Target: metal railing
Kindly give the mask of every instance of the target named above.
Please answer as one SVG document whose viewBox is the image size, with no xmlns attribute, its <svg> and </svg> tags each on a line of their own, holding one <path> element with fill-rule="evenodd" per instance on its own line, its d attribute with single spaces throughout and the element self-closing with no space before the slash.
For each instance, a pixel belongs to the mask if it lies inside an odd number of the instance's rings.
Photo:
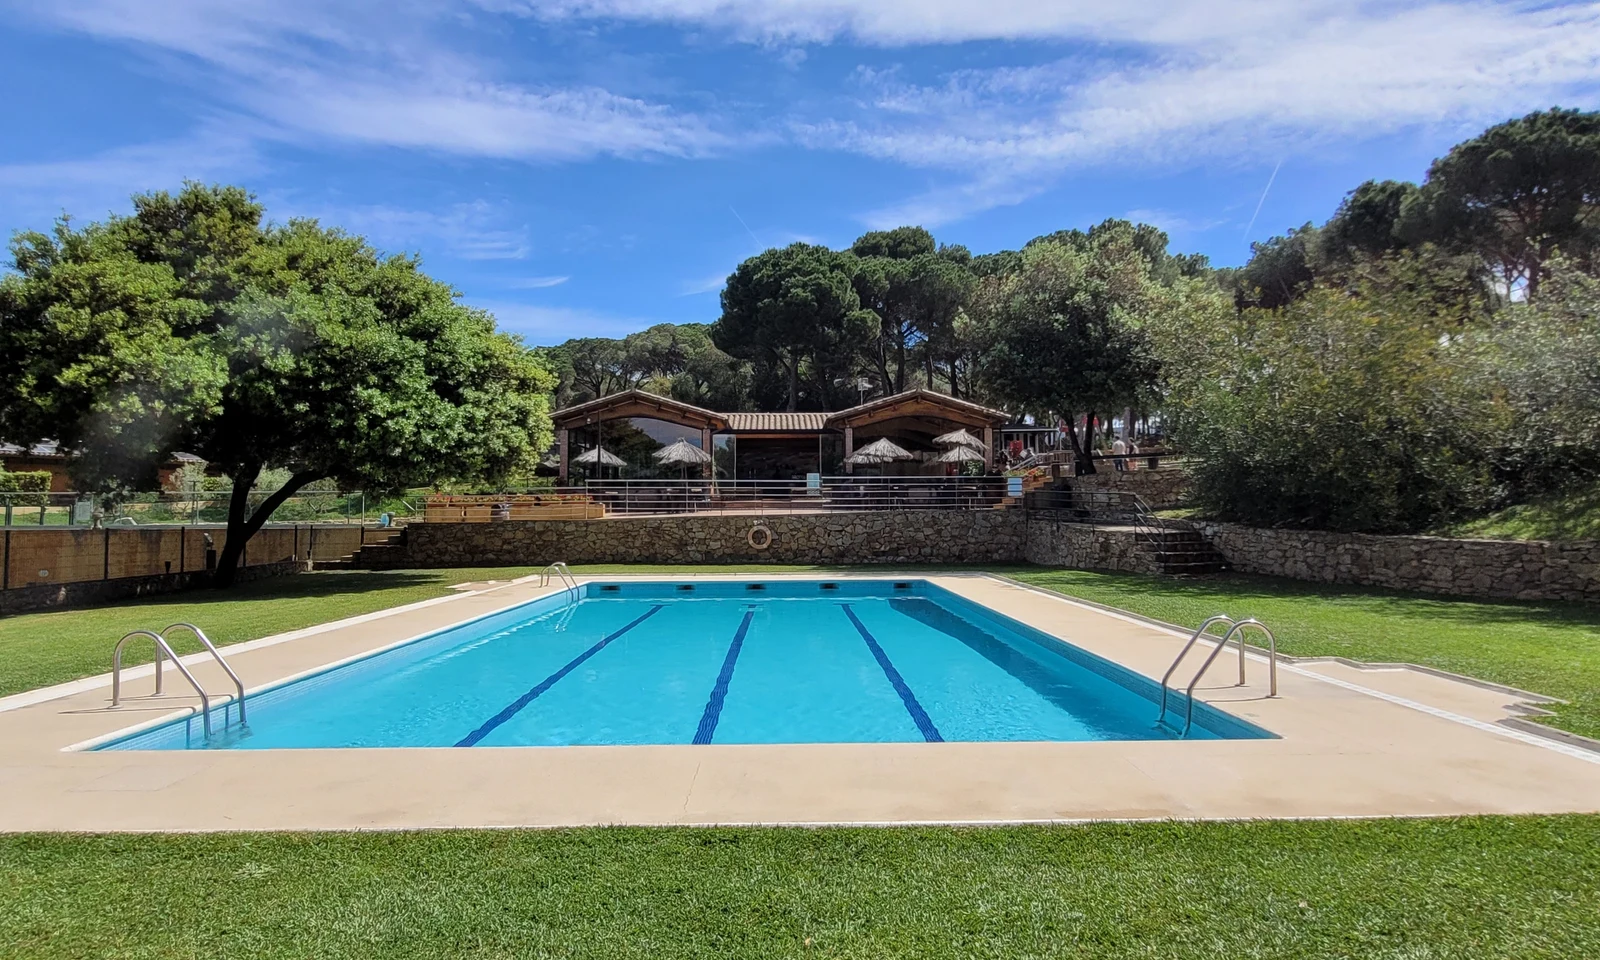
<svg viewBox="0 0 1600 960">
<path fill-rule="evenodd" d="M 1205 635 L 1217 642 L 1185 689 L 1186 711 L 1181 736 L 1187 736 L 1192 726 L 1194 706 L 1194 689 L 1219 655 L 1227 646 L 1230 639 L 1234 639 L 1238 649 L 1238 687 L 1246 684 L 1246 650 L 1242 633 L 1245 628 L 1253 627 L 1266 634 L 1268 639 L 1269 685 L 1268 698 L 1276 697 L 1278 692 L 1276 643 L 1274 633 L 1260 621 L 1254 618 L 1236 621 L 1222 613 L 1209 618 L 1200 625 L 1185 644 L 1161 680 L 1162 693 L 1161 708 L 1157 723 L 1163 723 L 1167 709 L 1170 678 L 1195 644 Z M 1219 622 L 1226 623 L 1229 628 L 1220 636 L 1206 633 L 1212 625 Z"/>
<path fill-rule="evenodd" d="M 170 492 L 138 494 L 112 502 L 81 492 L 0 492 L 0 527 L 90 526 L 97 522 L 103 526 L 226 524 L 231 493 L 225 491 Z M 374 518 L 383 511 L 403 518 L 416 511 L 406 500 L 394 500 L 381 504 L 360 492 L 310 491 L 289 498 L 273 512 L 270 523 L 349 523 Z M 250 493 L 247 507 L 252 511 L 273 492 L 262 490 Z"/>
<path fill-rule="evenodd" d="M 552 578 L 558 579 L 563 583 L 565 591 L 568 595 L 570 604 L 581 599 L 581 590 L 577 582 L 570 572 L 566 563 L 562 561 L 556 561 L 546 566 L 540 576 L 540 587 L 548 586 Z"/>
<path fill-rule="evenodd" d="M 859 510 L 982 509 L 1008 504 L 1007 478 L 995 476 L 967 477 L 881 477 L 829 476 L 808 480 L 729 480 L 691 479 L 669 480 L 592 480 L 583 485 L 557 488 L 556 494 L 581 494 L 604 506 L 608 514 L 730 513 L 744 515 L 768 515 Z"/>
<path fill-rule="evenodd" d="M 211 703 L 209 695 L 184 665 L 164 638 L 154 632 L 146 630 L 135 630 L 123 636 L 114 647 L 112 678 L 112 707 L 120 706 L 121 697 L 121 660 L 123 647 L 129 639 L 140 636 L 149 637 L 156 645 L 155 672 L 155 694 L 159 695 L 162 690 L 162 658 L 165 654 L 190 684 L 201 700 L 203 728 L 207 738 L 211 735 L 210 711 Z"/>
<path fill-rule="evenodd" d="M 123 636 L 114 647 L 112 670 L 112 707 L 120 706 L 122 698 L 122 653 L 127 641 L 135 637 L 149 637 L 155 645 L 154 672 L 154 695 L 160 696 L 163 689 L 163 661 L 168 658 L 201 699 L 201 713 L 204 732 L 208 738 L 212 732 L 211 719 L 212 701 L 209 694 L 182 662 L 165 636 L 175 630 L 184 629 L 191 631 L 234 683 L 240 724 L 246 721 L 245 690 L 242 681 L 220 652 L 201 629 L 191 623 L 179 622 L 170 625 L 159 634 L 146 630 L 135 630 Z"/>
<path fill-rule="evenodd" d="M 205 633 L 198 627 L 191 623 L 179 622 L 170 625 L 160 633 L 163 639 L 175 629 L 185 629 L 193 633 L 194 635 L 226 673 L 235 685 L 240 724 L 246 722 L 245 689 L 241 679 Z"/>
</svg>

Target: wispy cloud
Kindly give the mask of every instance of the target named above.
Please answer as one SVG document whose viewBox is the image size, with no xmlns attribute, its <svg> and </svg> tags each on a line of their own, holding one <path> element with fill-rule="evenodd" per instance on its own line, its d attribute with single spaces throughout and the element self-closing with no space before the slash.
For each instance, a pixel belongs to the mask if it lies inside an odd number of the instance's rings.
<svg viewBox="0 0 1600 960">
<path fill-rule="evenodd" d="M 1205 232 L 1223 225 L 1228 221 L 1218 218 L 1198 218 L 1162 209 L 1135 209 L 1126 212 L 1122 217 L 1136 223 L 1145 223 L 1157 227 L 1172 236 L 1187 236 Z"/>
<path fill-rule="evenodd" d="M 543 289 L 557 286 L 568 282 L 570 276 L 543 276 L 515 279 L 506 282 L 506 286 L 515 289 Z"/>
<path fill-rule="evenodd" d="M 729 271 L 723 270 L 698 279 L 686 281 L 681 284 L 679 291 L 679 296 L 693 296 L 722 291 L 729 275 Z"/>
<path fill-rule="evenodd" d="M 185 55 L 209 70 L 208 90 L 270 125 L 279 136 L 298 140 L 339 141 L 428 150 L 451 154 L 525 160 L 573 160 L 595 156 L 702 155 L 719 149 L 727 141 L 706 118 L 592 86 L 525 86 L 495 75 L 493 61 L 475 56 L 459 19 L 469 5 L 418 0 L 279 0 L 222 4 L 203 0 L 80 0 L 31 8 L 30 16 L 59 28 Z"/>
<path fill-rule="evenodd" d="M 1257 167 L 1289 152 L 1330 148 L 1408 130 L 1447 128 L 1464 133 L 1512 114 L 1600 92 L 1600 5 L 1545 6 L 1469 3 L 1360 6 L 1337 12 L 1323 4 L 1290 5 L 1258 22 L 1219 14 L 1237 32 L 1210 38 L 1202 23 L 1186 34 L 1150 25 L 1148 35 L 1115 58 L 1076 57 L 1038 66 L 958 71 L 931 85 L 906 82 L 896 71 L 859 71 L 860 106 L 855 114 L 793 123 L 796 139 L 817 149 L 838 148 L 951 175 L 943 185 L 866 218 L 870 224 L 921 214 L 932 224 L 1023 200 L 1054 185 L 1065 172 L 1111 166 L 1169 170 L 1205 163 Z M 1129 23 L 1116 19 L 1086 25 L 1082 39 Z"/>
<path fill-rule="evenodd" d="M 208 125 L 187 138 L 125 146 L 90 155 L 67 159 L 0 165 L 0 206 L 7 209 L 14 225 L 38 217 L 66 213 L 95 219 L 112 210 L 127 211 L 132 193 L 158 189 L 174 189 L 185 179 L 212 181 L 248 175 L 260 169 L 263 163 L 253 143 L 234 134 Z"/>
<path fill-rule="evenodd" d="M 500 329 L 521 335 L 531 345 L 554 345 L 575 337 L 619 337 L 655 324 L 657 320 L 642 317 L 617 315 L 588 309 L 537 305 L 510 301 L 477 299 L 469 297 L 466 302 L 489 312 L 495 316 Z"/>
<path fill-rule="evenodd" d="M 368 205 L 296 211 L 291 203 L 288 209 L 298 215 L 310 216 L 366 237 L 379 247 L 391 249 L 420 249 L 425 245 L 464 260 L 518 260 L 526 258 L 532 250 L 527 226 L 508 224 L 499 207 L 483 200 L 455 204 L 441 210 L 411 209 L 387 205 Z"/>
</svg>

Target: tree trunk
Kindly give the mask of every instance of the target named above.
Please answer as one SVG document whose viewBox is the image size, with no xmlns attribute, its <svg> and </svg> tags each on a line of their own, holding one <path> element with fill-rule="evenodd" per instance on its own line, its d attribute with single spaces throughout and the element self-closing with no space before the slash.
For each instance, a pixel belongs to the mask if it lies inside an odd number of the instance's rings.
<svg viewBox="0 0 1600 960">
<path fill-rule="evenodd" d="M 887 333 L 881 327 L 877 351 L 874 359 L 880 375 L 880 387 L 887 392 L 889 385 L 893 382 L 890 376 L 888 366 Z M 860 395 L 858 391 L 858 400 Z"/>
<path fill-rule="evenodd" d="M 798 356 L 792 351 L 789 360 L 788 412 L 795 412 L 797 405 L 798 379 Z"/>
<path fill-rule="evenodd" d="M 1068 420 L 1069 437 L 1071 438 L 1075 464 L 1075 472 L 1078 476 L 1097 473 L 1093 459 L 1095 414 L 1090 410 L 1085 419 L 1085 434 L 1080 445 L 1073 420 Z"/>
<path fill-rule="evenodd" d="M 260 466 L 246 468 L 235 478 L 230 498 L 227 534 L 211 583 L 215 588 L 226 588 L 234 582 L 239 560 L 249 539 L 257 533 L 278 507 L 307 484 L 323 478 L 323 474 L 312 472 L 297 472 L 278 490 L 273 493 L 247 517 L 248 494 L 260 472 Z"/>
<path fill-rule="evenodd" d="M 899 393 L 905 391 L 905 379 L 906 353 L 904 333 L 902 329 L 899 334 L 899 339 L 897 345 L 897 363 L 895 387 L 895 392 Z"/>
</svg>

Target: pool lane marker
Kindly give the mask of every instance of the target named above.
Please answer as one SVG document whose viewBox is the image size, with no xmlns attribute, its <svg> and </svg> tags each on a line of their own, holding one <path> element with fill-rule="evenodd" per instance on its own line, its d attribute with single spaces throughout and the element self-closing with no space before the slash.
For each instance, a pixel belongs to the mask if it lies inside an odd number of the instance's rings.
<svg viewBox="0 0 1600 960">
<path fill-rule="evenodd" d="M 520 697 L 456 744 L 457 747 L 472 747 L 501 725 L 513 717 L 535 699 L 600 651 L 611 642 L 625 634 L 664 608 L 665 604 L 658 604 L 625 626 L 605 637 Z"/>
<path fill-rule="evenodd" d="M 693 740 L 693 744 L 707 744 L 711 742 L 723 708 L 728 689 L 739 655 L 757 609 L 753 606 L 748 608 L 729 648 Z"/>
<path fill-rule="evenodd" d="M 908 712 L 927 742 L 943 742 L 943 737 L 880 645 L 853 611 L 851 604 L 841 602 L 842 609 L 860 634 L 891 684 L 902 700 Z"/>
</svg>

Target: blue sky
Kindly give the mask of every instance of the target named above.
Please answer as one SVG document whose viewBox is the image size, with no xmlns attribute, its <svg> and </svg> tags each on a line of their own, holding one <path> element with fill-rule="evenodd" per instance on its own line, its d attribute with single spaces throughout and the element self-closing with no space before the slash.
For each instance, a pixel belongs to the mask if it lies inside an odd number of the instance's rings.
<svg viewBox="0 0 1600 960">
<path fill-rule="evenodd" d="M 134 190 L 177 187 L 184 178 L 239 183 L 258 193 L 275 219 L 309 215 L 363 234 L 384 250 L 420 252 L 427 268 L 534 343 L 629 332 L 655 322 L 714 321 L 720 282 L 742 257 L 799 239 L 842 247 L 866 229 L 918 222 L 977 253 L 1017 246 L 1038 234 L 1121 215 L 1167 228 L 1175 250 L 1203 252 L 1222 265 L 1241 263 L 1251 242 L 1330 213 L 1344 192 L 1367 178 L 1419 178 L 1433 157 L 1490 123 L 1545 106 L 1600 106 L 1600 4 L 1294 0 L 1110 3 L 1054 0 L 0 0 L 0 152 L 0 228 L 45 228 L 63 210 L 85 220 L 126 208 Z"/>
</svg>

